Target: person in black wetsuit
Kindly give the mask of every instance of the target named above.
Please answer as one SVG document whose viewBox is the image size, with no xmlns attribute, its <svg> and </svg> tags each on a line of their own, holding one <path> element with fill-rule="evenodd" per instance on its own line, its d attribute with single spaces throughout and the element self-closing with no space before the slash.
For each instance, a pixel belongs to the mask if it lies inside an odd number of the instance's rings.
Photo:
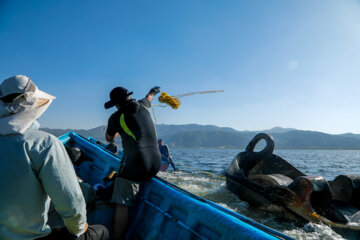
<svg viewBox="0 0 360 240">
<path fill-rule="evenodd" d="M 127 230 L 128 220 L 128 208 L 134 205 L 137 194 L 139 190 L 139 183 L 150 179 L 157 174 L 161 165 L 161 157 L 157 142 L 155 126 L 152 120 L 149 110 L 154 95 L 160 92 L 160 87 L 155 87 L 150 90 L 146 97 L 138 101 L 129 96 L 134 92 L 129 92 L 126 88 L 120 87 L 116 87 L 110 93 L 110 100 L 104 104 L 106 109 L 116 106 L 117 111 L 111 115 L 109 119 L 105 137 L 108 142 L 113 143 L 117 136 L 121 136 L 124 154 L 122 159 L 115 183 L 111 201 L 116 204 L 114 219 L 114 235 L 115 239 L 120 239 L 124 238 Z"/>
</svg>

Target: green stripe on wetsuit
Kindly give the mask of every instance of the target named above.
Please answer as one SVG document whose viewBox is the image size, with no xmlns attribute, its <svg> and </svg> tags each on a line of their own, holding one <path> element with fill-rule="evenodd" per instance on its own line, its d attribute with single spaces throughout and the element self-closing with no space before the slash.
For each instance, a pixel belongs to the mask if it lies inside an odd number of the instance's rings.
<svg viewBox="0 0 360 240">
<path fill-rule="evenodd" d="M 120 117 L 120 124 L 123 129 L 125 132 L 126 133 L 136 141 L 136 137 L 135 136 L 132 132 L 128 127 L 125 122 L 124 115 L 124 113 L 122 113 Z"/>
<path fill-rule="evenodd" d="M 126 123 L 125 124 L 124 113 L 122 113 L 120 117 L 120 124 L 123 129 L 127 135 L 128 134 L 131 137 L 136 141 L 136 137 L 135 136 L 132 132 L 128 127 Z M 141 105 L 142 106 L 149 111 L 149 110 L 144 104 L 140 103 Z M 157 138 L 157 133 L 155 123 L 154 125 L 155 131 L 156 136 Z"/>
</svg>

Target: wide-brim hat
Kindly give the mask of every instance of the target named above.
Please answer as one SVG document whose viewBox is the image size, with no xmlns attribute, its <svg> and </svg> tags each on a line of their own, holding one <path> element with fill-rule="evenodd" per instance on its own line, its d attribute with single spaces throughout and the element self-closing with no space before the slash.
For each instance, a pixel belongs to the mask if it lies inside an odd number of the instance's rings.
<svg viewBox="0 0 360 240">
<path fill-rule="evenodd" d="M 7 134 L 17 132 L 22 133 L 36 120 L 45 112 L 55 98 L 55 97 L 38 89 L 38 88 L 29 77 L 21 75 L 17 75 L 3 81 L 0 85 L 0 129 L 1 127 L 0 134 Z"/>
<path fill-rule="evenodd" d="M 120 105 L 124 103 L 128 100 L 128 97 L 134 92 L 129 92 L 128 89 L 121 87 L 117 87 L 113 89 L 112 90 L 110 93 L 110 100 L 104 104 L 105 109 L 111 108 L 117 104 L 121 104 Z"/>
</svg>

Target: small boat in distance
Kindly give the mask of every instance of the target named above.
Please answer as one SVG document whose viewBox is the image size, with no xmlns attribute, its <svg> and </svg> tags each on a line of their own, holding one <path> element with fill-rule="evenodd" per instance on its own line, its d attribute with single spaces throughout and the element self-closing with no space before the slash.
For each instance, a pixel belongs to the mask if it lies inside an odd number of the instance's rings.
<svg viewBox="0 0 360 240">
<path fill-rule="evenodd" d="M 167 171 L 168 168 L 170 164 L 168 161 L 161 161 L 161 164 L 160 171 L 164 171 L 163 172 Z"/>
<path fill-rule="evenodd" d="M 322 176 L 308 176 L 277 155 L 273 154 L 274 146 L 274 140 L 269 134 L 261 133 L 252 138 L 245 151 L 238 154 L 223 173 L 225 175 L 227 188 L 234 193 L 240 198 L 255 206 L 276 206 L 264 208 L 279 213 L 285 217 L 295 222 L 302 223 L 312 222 L 325 224 L 331 227 L 333 230 L 349 239 L 360 239 L 360 225 L 356 226 L 348 223 L 347 216 L 352 216 L 359 213 L 360 207 L 360 176 L 350 175 L 341 175 L 337 177 L 332 181 L 326 181 Z M 265 148 L 259 152 L 254 152 L 255 147 L 260 140 L 265 140 L 266 144 Z"/>
<path fill-rule="evenodd" d="M 161 239 L 165 240 L 176 239 L 211 239 L 215 240 L 246 239 L 294 239 L 290 237 L 258 223 L 209 201 L 192 194 L 160 178 L 152 178 L 152 179 L 140 185 L 140 190 L 136 205 L 129 210 L 130 216 L 130 224 L 126 239 Z M 102 199 L 93 187 L 101 185 L 106 187 L 107 182 L 103 180 L 113 171 L 118 169 L 121 159 L 107 151 L 102 147 L 83 137 L 73 132 L 64 135 L 59 138 L 66 147 L 71 148 L 80 148 L 84 159 L 81 163 L 76 165 L 75 169 L 81 181 L 81 185 L 87 205 L 89 224 L 102 224 L 108 227 L 109 231 L 112 232 L 113 205 L 109 203 L 106 199 Z M 51 216 L 49 218 L 51 222 Z"/>
</svg>

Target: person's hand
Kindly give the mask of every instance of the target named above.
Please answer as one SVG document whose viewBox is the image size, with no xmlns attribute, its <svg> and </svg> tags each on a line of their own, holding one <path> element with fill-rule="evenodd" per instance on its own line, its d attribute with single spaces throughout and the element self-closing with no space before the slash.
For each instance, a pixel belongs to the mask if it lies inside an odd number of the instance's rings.
<svg viewBox="0 0 360 240">
<path fill-rule="evenodd" d="M 160 92 L 160 86 L 157 86 L 153 87 L 152 90 L 151 88 L 149 93 L 151 93 L 155 95 Z"/>
</svg>

